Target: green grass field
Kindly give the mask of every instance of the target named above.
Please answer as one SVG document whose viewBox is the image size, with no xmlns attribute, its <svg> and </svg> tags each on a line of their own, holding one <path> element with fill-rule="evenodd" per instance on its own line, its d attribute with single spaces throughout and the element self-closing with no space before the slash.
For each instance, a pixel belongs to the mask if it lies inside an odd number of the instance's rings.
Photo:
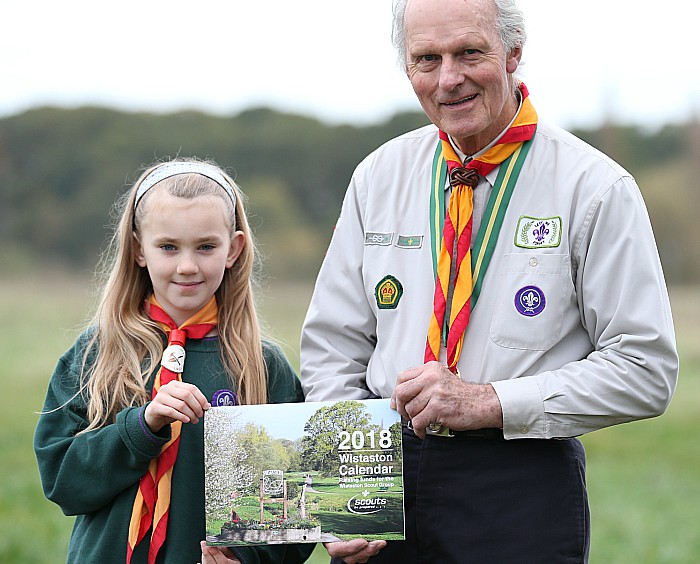
<svg viewBox="0 0 700 564">
<path fill-rule="evenodd" d="M 700 560 L 700 443 L 696 435 L 700 422 L 700 323 L 700 288 L 683 288 L 671 292 L 681 356 L 681 379 L 671 407 L 663 417 L 600 431 L 583 438 L 588 452 L 588 477 L 593 529 L 591 563 L 688 563 Z M 50 374 L 60 354 L 72 344 L 85 318 L 90 303 L 89 284 L 81 279 L 53 274 L 40 279 L 0 280 L 0 372 L 2 425 L 0 429 L 0 560 L 3 564 L 63 563 L 72 521 L 43 497 L 32 447 L 33 432 Z M 292 362 L 298 367 L 298 334 L 311 289 L 308 285 L 271 285 L 261 308 L 272 335 L 282 343 Z M 315 564 L 328 561 L 320 547 L 309 561 Z"/>
</svg>

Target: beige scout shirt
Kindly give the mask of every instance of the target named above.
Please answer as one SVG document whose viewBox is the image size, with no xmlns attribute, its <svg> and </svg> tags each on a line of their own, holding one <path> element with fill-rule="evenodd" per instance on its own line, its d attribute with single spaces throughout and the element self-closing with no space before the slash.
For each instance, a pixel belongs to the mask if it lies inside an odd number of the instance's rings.
<svg viewBox="0 0 700 564">
<path fill-rule="evenodd" d="M 508 208 L 477 305 L 473 311 L 458 366 L 464 380 L 493 384 L 502 405 L 505 438 L 550 438 L 574 436 L 618 423 L 659 415 L 666 409 L 676 385 L 678 360 L 667 290 L 647 212 L 635 180 L 612 160 L 563 130 L 540 123 Z M 428 212 L 432 161 L 438 138 L 435 126 L 427 126 L 392 140 L 368 156 L 355 170 L 307 313 L 301 340 L 301 377 L 307 401 L 390 397 L 399 371 L 422 364 L 434 289 Z M 476 188 L 475 221 L 478 225 L 488 193 L 498 174 L 496 169 Z M 394 295 L 388 305 L 377 292 L 388 279 Z"/>
</svg>

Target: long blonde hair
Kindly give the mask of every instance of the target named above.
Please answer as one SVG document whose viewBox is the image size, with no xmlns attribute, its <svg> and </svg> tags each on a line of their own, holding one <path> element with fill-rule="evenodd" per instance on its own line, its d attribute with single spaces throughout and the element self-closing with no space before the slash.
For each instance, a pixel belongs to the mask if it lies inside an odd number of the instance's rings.
<svg viewBox="0 0 700 564">
<path fill-rule="evenodd" d="M 134 204 L 139 184 L 162 163 L 158 163 L 145 171 L 130 190 L 119 201 L 116 208 L 119 219 L 102 263 L 102 289 L 96 312 L 90 325 L 94 328 L 83 357 L 81 387 L 87 402 L 88 431 L 112 422 L 119 411 L 129 406 L 142 405 L 150 399 L 146 386 L 149 377 L 158 367 L 163 349 L 162 332 L 144 311 L 144 303 L 153 290 L 147 269 L 137 265 L 133 242 L 143 218 L 146 200 L 153 189 L 145 193 L 135 211 Z M 233 267 L 227 269 L 217 291 L 219 347 L 223 365 L 242 403 L 258 404 L 267 402 L 267 376 L 262 350 L 260 327 L 255 307 L 253 289 L 253 274 L 256 258 L 254 239 L 248 223 L 243 203 L 243 194 L 231 178 L 218 169 L 237 194 L 235 206 L 222 187 L 212 180 L 200 174 L 181 174 L 159 181 L 157 186 L 174 196 L 188 198 L 213 195 L 221 198 L 226 203 L 231 234 L 238 230 L 245 234 L 245 244 Z"/>
</svg>

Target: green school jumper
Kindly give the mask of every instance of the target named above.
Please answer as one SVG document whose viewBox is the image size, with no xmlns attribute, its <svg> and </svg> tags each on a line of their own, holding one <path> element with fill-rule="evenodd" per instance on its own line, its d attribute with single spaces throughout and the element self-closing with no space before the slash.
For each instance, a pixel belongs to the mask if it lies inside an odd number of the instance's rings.
<svg viewBox="0 0 700 564">
<path fill-rule="evenodd" d="M 50 381 L 44 406 L 34 437 L 34 446 L 45 496 L 60 506 L 65 514 L 76 516 L 66 561 L 87 564 L 125 563 L 129 522 L 139 481 L 170 436 L 170 425 L 154 436 L 143 424 L 143 407 L 126 408 L 118 414 L 115 423 L 82 435 L 75 434 L 87 426 L 85 401 L 77 392 L 83 351 L 88 337 L 84 333 L 72 348 L 61 357 Z M 181 441 L 172 479 L 172 494 L 166 542 L 159 551 L 157 562 L 167 564 L 194 564 L 201 561 L 200 541 L 205 539 L 203 423 L 182 425 Z M 209 401 L 217 390 L 231 387 L 221 365 L 216 337 L 187 341 L 184 381 L 196 384 Z M 264 341 L 263 350 L 268 373 L 268 403 L 301 402 L 304 398 L 299 381 L 281 350 Z M 236 555 L 244 564 L 263 563 L 304 563 L 316 545 L 309 543 L 235 548 Z M 132 564 L 147 563 L 150 531 L 133 552 Z"/>
</svg>

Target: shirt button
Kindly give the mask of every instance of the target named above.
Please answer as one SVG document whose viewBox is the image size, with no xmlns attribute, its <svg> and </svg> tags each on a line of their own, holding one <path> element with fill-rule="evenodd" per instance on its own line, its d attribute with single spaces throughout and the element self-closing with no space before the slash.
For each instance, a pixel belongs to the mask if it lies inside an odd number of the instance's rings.
<svg viewBox="0 0 700 564">
<path fill-rule="evenodd" d="M 520 432 L 523 434 L 525 434 L 529 432 L 529 427 L 525 425 L 524 425 L 520 427 Z"/>
<path fill-rule="evenodd" d="M 532 257 L 529 261 L 530 266 L 535 267 L 538 265 L 538 260 L 536 257 Z"/>
</svg>

